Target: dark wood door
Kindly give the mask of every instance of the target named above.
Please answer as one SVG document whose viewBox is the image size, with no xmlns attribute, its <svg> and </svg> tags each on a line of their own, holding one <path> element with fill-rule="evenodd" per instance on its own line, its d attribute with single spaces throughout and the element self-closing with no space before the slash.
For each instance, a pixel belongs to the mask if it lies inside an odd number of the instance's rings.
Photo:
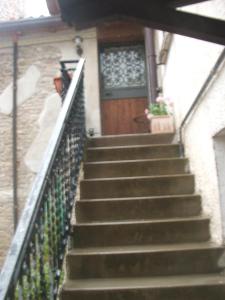
<svg viewBox="0 0 225 300">
<path fill-rule="evenodd" d="M 127 134 L 138 133 L 143 133 L 148 132 L 148 123 L 143 114 L 144 111 L 147 106 L 147 98 L 138 98 L 136 99 L 122 99 L 114 100 L 102 101 L 101 105 L 102 117 L 102 134 L 105 135 Z"/>
<path fill-rule="evenodd" d="M 106 46 L 100 48 L 100 62 L 101 84 L 101 104 L 102 126 L 102 133 L 105 135 L 122 134 L 143 133 L 148 131 L 147 123 L 144 119 L 144 111 L 147 106 L 146 68 L 145 63 L 145 51 L 143 43 L 135 43 L 123 45 L 121 44 Z"/>
</svg>

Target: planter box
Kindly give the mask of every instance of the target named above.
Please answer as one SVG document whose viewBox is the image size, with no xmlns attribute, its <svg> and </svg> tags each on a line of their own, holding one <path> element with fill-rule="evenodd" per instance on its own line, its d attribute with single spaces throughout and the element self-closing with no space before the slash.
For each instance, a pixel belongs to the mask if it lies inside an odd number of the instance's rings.
<svg viewBox="0 0 225 300">
<path fill-rule="evenodd" d="M 172 133 L 175 131 L 174 124 L 174 120 L 173 116 L 155 116 L 151 118 L 150 125 L 150 132 L 153 133 Z"/>
</svg>

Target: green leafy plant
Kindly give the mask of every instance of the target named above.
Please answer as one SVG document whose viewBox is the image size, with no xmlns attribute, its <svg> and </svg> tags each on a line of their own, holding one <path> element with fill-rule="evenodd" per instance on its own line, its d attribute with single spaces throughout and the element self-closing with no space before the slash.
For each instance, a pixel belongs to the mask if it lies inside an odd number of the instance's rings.
<svg viewBox="0 0 225 300">
<path fill-rule="evenodd" d="M 172 115 L 172 111 L 173 103 L 170 101 L 166 99 L 165 99 L 161 96 L 157 98 L 155 103 L 151 103 L 147 109 L 145 109 L 145 113 L 148 119 L 150 119 L 154 116 L 163 116 Z"/>
</svg>

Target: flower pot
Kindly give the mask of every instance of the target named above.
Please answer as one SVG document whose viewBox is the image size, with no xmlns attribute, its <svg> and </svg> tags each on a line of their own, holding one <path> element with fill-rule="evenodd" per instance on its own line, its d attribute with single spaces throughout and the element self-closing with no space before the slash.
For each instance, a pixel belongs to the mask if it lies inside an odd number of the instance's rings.
<svg viewBox="0 0 225 300">
<path fill-rule="evenodd" d="M 62 78 L 60 77 L 56 77 L 55 76 L 54 81 L 55 88 L 58 94 L 61 95 L 63 86 L 62 82 Z"/>
<path fill-rule="evenodd" d="M 166 116 L 153 116 L 150 121 L 150 132 L 153 133 L 170 133 L 174 132 L 175 128 L 174 127 L 174 121 L 173 116 L 169 115 L 164 115 Z"/>
</svg>

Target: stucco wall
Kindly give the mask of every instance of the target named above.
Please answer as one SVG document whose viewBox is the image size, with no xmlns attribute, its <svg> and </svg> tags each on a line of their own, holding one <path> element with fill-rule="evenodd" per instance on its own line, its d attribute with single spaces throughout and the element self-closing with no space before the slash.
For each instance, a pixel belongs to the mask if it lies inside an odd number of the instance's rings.
<svg viewBox="0 0 225 300">
<path fill-rule="evenodd" d="M 87 127 L 95 128 L 95 132 L 100 132 L 100 125 L 98 85 L 98 76 L 96 75 L 98 70 L 96 30 L 92 29 L 77 33 L 72 29 L 60 31 L 30 34 L 22 36 L 19 40 L 18 79 L 18 129 L 17 133 L 18 139 L 18 159 L 17 163 L 18 171 L 18 187 L 19 209 L 20 213 L 23 208 L 34 178 L 39 168 L 41 160 L 60 110 L 61 101 L 54 88 L 53 79 L 59 69 L 59 60 L 66 59 L 77 59 L 76 48 L 74 42 L 76 34 L 82 35 L 83 39 L 84 52 L 83 56 L 87 58 L 85 83 L 86 105 L 88 110 L 87 119 Z M 0 198 L 0 268 L 11 240 L 13 229 L 12 192 L 12 75 L 12 41 L 9 39 L 1 39 L 0 48 L 0 74 L 1 76 L 0 87 Z"/>
<path fill-rule="evenodd" d="M 201 103 L 190 119 L 184 130 L 184 139 L 186 154 L 190 159 L 191 171 L 196 175 L 196 191 L 202 194 L 202 204 L 204 213 L 211 217 L 211 227 L 212 239 L 219 243 L 222 241 L 221 216 L 217 173 L 214 148 L 213 140 L 213 136 L 225 127 L 225 91 L 224 87 L 225 77 L 225 65 L 217 75 L 213 83 L 201 99 Z M 177 128 L 178 128 L 188 110 L 196 97 L 208 75 L 223 49 L 223 47 L 218 45 L 176 35 L 174 35 L 173 42 L 171 47 L 167 64 L 164 68 L 163 77 L 162 79 L 163 83 L 164 95 L 174 101 L 175 107 L 175 119 Z M 193 12 L 225 19 L 225 2 L 222 0 L 216 0 L 189 7 L 188 10 Z"/>
<path fill-rule="evenodd" d="M 86 34 L 82 33 L 82 35 L 84 38 L 84 54 L 86 59 L 85 70 L 85 96 L 87 100 L 86 103 L 86 122 L 87 130 L 92 128 L 97 135 L 101 135 L 101 127 L 100 106 L 99 83 L 98 53 L 97 34 L 96 30 L 91 30 L 90 32 L 86 32 Z"/>
<path fill-rule="evenodd" d="M 219 190 L 220 202 L 221 208 L 222 224 L 223 238 L 225 241 L 225 155 L 224 151 L 225 147 L 225 130 L 224 130 L 218 134 L 214 139 L 215 151 L 217 170 L 218 174 Z"/>
</svg>

